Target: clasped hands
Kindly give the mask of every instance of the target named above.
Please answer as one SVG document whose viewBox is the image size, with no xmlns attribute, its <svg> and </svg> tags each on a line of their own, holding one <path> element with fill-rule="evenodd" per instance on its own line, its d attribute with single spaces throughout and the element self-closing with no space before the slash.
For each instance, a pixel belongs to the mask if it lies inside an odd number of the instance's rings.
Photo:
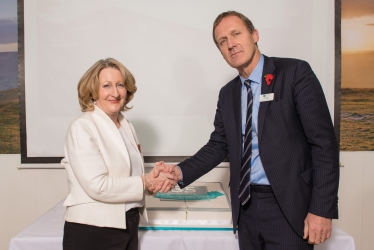
<svg viewBox="0 0 374 250">
<path fill-rule="evenodd" d="M 181 180 L 181 173 L 179 169 L 176 165 L 172 164 L 166 164 L 162 161 L 155 163 L 154 168 L 148 173 L 142 176 L 142 179 L 146 189 L 147 189 L 154 194 L 158 192 L 164 193 L 169 191 L 176 186 L 179 180 Z"/>
</svg>

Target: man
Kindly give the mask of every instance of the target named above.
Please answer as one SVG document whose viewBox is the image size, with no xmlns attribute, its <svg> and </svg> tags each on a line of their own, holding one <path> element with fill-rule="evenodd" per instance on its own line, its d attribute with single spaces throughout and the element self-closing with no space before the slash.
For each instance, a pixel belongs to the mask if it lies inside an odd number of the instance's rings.
<svg viewBox="0 0 374 250">
<path fill-rule="evenodd" d="M 339 177 L 339 153 L 331 119 L 321 85 L 309 65 L 302 60 L 279 58 L 270 58 L 261 54 L 257 45 L 259 34 L 248 18 L 237 12 L 229 11 L 218 15 L 213 26 L 213 38 L 223 57 L 230 66 L 238 70 L 239 75 L 223 87 L 220 92 L 214 123 L 215 128 L 211 135 L 209 142 L 190 158 L 178 164 L 179 168 L 175 168 L 175 172 L 180 181 L 179 186 L 183 188 L 218 165 L 229 155 L 230 165 L 230 186 L 233 226 L 234 234 L 238 226 L 239 249 L 313 249 L 313 244 L 318 244 L 328 239 L 331 234 L 331 220 L 338 217 L 337 204 L 337 196 Z"/>
</svg>

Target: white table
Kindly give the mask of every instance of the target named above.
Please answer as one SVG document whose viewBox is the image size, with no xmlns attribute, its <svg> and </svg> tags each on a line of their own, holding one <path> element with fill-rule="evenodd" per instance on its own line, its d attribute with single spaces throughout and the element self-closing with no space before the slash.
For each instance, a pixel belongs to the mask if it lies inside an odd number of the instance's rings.
<svg viewBox="0 0 374 250">
<path fill-rule="evenodd" d="M 239 250 L 238 243 L 236 236 L 230 231 L 157 231 L 139 231 L 140 250 L 168 249 L 173 250 L 211 250 L 228 249 Z M 10 240 L 9 250 L 62 250 L 62 241 L 64 221 L 63 218 L 64 209 L 63 200 L 49 211 Z M 353 238 L 338 227 L 333 226 L 332 237 L 326 243 L 316 246 L 314 250 L 356 250 Z"/>
</svg>

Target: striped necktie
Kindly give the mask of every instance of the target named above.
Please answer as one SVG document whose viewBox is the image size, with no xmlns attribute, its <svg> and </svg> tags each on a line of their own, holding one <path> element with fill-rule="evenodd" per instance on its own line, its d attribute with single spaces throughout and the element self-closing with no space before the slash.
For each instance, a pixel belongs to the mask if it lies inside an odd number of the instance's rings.
<svg viewBox="0 0 374 250">
<path fill-rule="evenodd" d="M 250 169 L 251 165 L 252 147 L 252 118 L 253 102 L 253 98 L 251 90 L 250 80 L 245 80 L 245 84 L 247 88 L 247 109 L 245 133 L 244 144 L 244 149 L 242 157 L 242 162 L 240 175 L 239 194 L 239 198 L 242 205 L 244 206 L 250 197 Z"/>
</svg>

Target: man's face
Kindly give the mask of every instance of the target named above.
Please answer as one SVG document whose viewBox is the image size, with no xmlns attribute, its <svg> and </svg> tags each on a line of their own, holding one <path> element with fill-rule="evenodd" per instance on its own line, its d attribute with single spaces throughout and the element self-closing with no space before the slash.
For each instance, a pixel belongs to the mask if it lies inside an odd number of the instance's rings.
<svg viewBox="0 0 374 250">
<path fill-rule="evenodd" d="M 215 38 L 218 44 L 218 48 L 226 61 L 231 67 L 236 68 L 239 72 L 250 66 L 256 54 L 259 55 L 259 51 L 256 44 L 259 39 L 258 31 L 256 30 L 251 34 L 248 30 L 243 21 L 239 18 L 235 16 L 228 16 L 223 19 L 215 28 Z"/>
</svg>

